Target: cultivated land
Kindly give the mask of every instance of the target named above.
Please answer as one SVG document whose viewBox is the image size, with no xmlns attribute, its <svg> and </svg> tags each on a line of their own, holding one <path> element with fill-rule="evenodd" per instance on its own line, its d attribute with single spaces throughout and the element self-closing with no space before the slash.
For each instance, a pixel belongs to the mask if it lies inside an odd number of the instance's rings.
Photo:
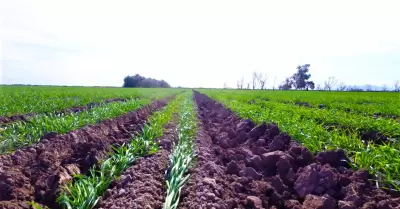
<svg viewBox="0 0 400 209">
<path fill-rule="evenodd" d="M 400 93 L 367 93 L 299 91 L 271 91 L 188 89 L 147 89 L 60 87 L 0 86 L 1 105 L 0 118 L 0 208 L 152 208 L 307 208 L 347 209 L 358 208 L 400 208 L 400 143 Z"/>
</svg>

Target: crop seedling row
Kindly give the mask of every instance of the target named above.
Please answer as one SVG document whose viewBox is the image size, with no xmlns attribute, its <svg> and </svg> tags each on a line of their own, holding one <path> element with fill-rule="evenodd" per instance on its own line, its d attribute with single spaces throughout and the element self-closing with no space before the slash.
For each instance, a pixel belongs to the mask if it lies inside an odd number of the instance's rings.
<svg viewBox="0 0 400 209">
<path fill-rule="evenodd" d="M 192 94 L 189 94 L 186 98 L 183 105 L 183 111 L 182 111 L 178 128 L 178 137 L 177 142 L 174 146 L 174 150 L 170 157 L 170 162 L 169 167 L 166 172 L 167 178 L 166 182 L 167 188 L 166 196 L 165 201 L 163 208 L 166 209 L 175 209 L 178 207 L 181 191 L 185 184 L 188 180 L 190 176 L 188 173 L 190 167 L 195 156 L 194 138 L 196 134 L 196 114 L 195 114 L 193 101 L 191 97 Z"/>
<path fill-rule="evenodd" d="M 207 94 L 221 102 L 244 118 L 249 118 L 258 123 L 267 122 L 271 122 L 275 123 L 283 130 L 299 141 L 313 152 L 317 152 L 322 150 L 343 149 L 350 155 L 355 169 L 364 169 L 368 170 L 376 176 L 376 186 L 389 189 L 400 190 L 400 184 L 398 180 L 400 177 L 400 153 L 397 143 L 391 143 L 380 145 L 370 143 L 367 145 L 361 140 L 357 131 L 349 129 L 345 131 L 336 129 L 328 130 L 322 125 L 308 118 L 313 118 L 312 112 L 307 112 L 309 117 L 302 117 L 304 109 L 297 107 L 289 107 L 285 104 L 265 102 L 263 106 L 255 104 L 249 104 L 242 100 L 235 100 L 232 95 L 229 100 L 223 97 L 215 91 L 208 91 Z"/>
<path fill-rule="evenodd" d="M 157 144 L 154 140 L 162 135 L 163 131 L 163 126 L 171 119 L 174 112 L 176 112 L 183 97 L 180 95 L 174 101 L 170 102 L 166 108 L 153 114 L 149 120 L 148 125 L 145 125 L 142 131 L 142 134 L 138 136 L 134 136 L 131 142 L 125 145 L 115 148 L 114 151 L 108 159 L 100 163 L 99 168 L 93 167 L 87 176 L 83 175 L 79 175 L 75 177 L 73 182 L 67 184 L 64 188 L 58 199 L 58 202 L 65 207 L 69 209 L 75 208 L 84 209 L 89 209 L 94 207 L 97 203 L 99 198 L 106 190 L 112 181 L 116 178 L 134 162 L 139 158 L 156 152 L 158 148 Z"/>
</svg>

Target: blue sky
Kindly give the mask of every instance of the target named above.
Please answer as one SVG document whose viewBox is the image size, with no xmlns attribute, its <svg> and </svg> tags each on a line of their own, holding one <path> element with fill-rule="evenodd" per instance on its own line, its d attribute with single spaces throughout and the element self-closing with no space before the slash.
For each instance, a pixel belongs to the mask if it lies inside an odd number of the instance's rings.
<svg viewBox="0 0 400 209">
<path fill-rule="evenodd" d="M 1 22 L 0 83 L 8 84 L 95 85 L 122 86 L 123 76 L 138 73 L 148 77 L 167 80 L 172 86 L 205 87 L 222 87 L 225 82 L 232 88 L 242 76 L 249 82 L 253 71 L 263 72 L 269 76 L 268 86 L 272 86 L 275 76 L 278 84 L 293 73 L 298 64 L 310 63 L 312 78 L 316 83 L 322 84 L 328 77 L 333 76 L 341 82 L 351 85 L 371 84 L 378 86 L 385 84 L 392 86 L 395 80 L 400 80 L 400 29 L 397 25 L 400 18 L 398 1 L 370 1 L 366 0 L 340 1 L 242 1 L 230 0 L 193 2 L 189 1 L 105 1 L 17 0 L 9 1 L 1 0 L 0 17 Z"/>
</svg>

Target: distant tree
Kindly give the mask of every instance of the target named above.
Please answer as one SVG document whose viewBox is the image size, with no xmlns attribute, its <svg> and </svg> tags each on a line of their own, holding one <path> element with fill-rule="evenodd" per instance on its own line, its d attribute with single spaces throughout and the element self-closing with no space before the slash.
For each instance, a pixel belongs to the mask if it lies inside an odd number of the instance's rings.
<svg viewBox="0 0 400 209">
<path fill-rule="evenodd" d="M 253 72 L 252 79 L 252 89 L 255 90 L 257 82 L 257 73 L 255 72 Z"/>
<path fill-rule="evenodd" d="M 137 74 L 133 75 L 135 76 L 127 76 L 124 78 L 124 82 L 123 87 L 129 88 L 127 87 L 136 88 L 141 88 L 139 87 L 146 88 L 170 88 L 170 86 L 166 81 L 162 80 L 158 80 L 150 78 L 146 78 Z"/>
<path fill-rule="evenodd" d="M 323 90 L 321 86 L 321 84 L 317 84 L 316 89 L 316 90 L 321 91 L 319 90 Z"/>
<path fill-rule="evenodd" d="M 276 76 L 274 77 L 273 90 L 275 90 L 275 88 L 277 77 Z"/>
<path fill-rule="evenodd" d="M 365 91 L 363 89 L 355 85 L 351 86 L 350 85 L 347 87 L 347 91 L 360 92 Z"/>
<path fill-rule="evenodd" d="M 290 90 L 292 87 L 293 82 L 290 78 L 286 78 L 283 84 L 282 83 L 279 87 L 280 90 Z"/>
<path fill-rule="evenodd" d="M 240 82 L 240 89 L 243 89 L 244 87 L 244 77 L 241 77 Z"/>
<path fill-rule="evenodd" d="M 247 89 L 250 89 L 250 83 L 247 83 Z"/>
<path fill-rule="evenodd" d="M 227 82 L 225 82 L 224 85 L 224 89 L 228 89 L 229 87 Z"/>
<path fill-rule="evenodd" d="M 160 83 L 160 86 L 158 87 L 165 88 L 170 88 L 170 85 L 164 80 L 162 80 L 158 83 Z"/>
<path fill-rule="evenodd" d="M 337 82 L 338 81 L 334 78 L 336 77 L 329 77 L 328 80 L 327 79 L 324 83 L 324 89 L 330 91 L 336 86 Z"/>
<path fill-rule="evenodd" d="M 381 91 L 385 91 L 384 92 L 388 91 L 388 88 L 386 84 L 383 84 L 381 88 Z"/>
<path fill-rule="evenodd" d="M 346 85 L 344 82 L 340 82 L 338 85 L 338 91 L 345 91 L 347 86 Z"/>
<path fill-rule="evenodd" d="M 394 91 L 396 92 L 400 92 L 400 80 L 398 80 L 394 82 Z"/>
<path fill-rule="evenodd" d="M 149 88 L 153 87 L 158 88 L 159 86 L 157 82 L 154 82 L 154 79 L 145 79 L 140 82 L 140 87 Z"/>
<path fill-rule="evenodd" d="M 303 65 L 299 65 L 297 68 L 297 72 L 290 78 L 294 81 L 292 83 L 294 88 L 297 89 L 307 89 L 311 87 L 310 84 L 315 84 L 311 81 L 308 81 L 308 80 L 311 76 L 311 74 L 307 72 L 309 72 L 309 70 L 310 64 L 307 64 Z"/>
<path fill-rule="evenodd" d="M 366 87 L 366 91 L 373 91 L 373 86 L 371 84 L 367 84 Z"/>
<path fill-rule="evenodd" d="M 306 90 L 312 89 L 310 90 L 313 90 L 315 89 L 315 85 L 313 81 L 307 81 L 306 84 L 306 88 L 305 86 Z"/>
<path fill-rule="evenodd" d="M 237 89 L 243 89 L 244 87 L 244 78 L 243 77 L 239 80 L 237 80 Z"/>
<path fill-rule="evenodd" d="M 124 82 L 123 87 L 139 87 L 140 83 L 145 79 L 144 77 L 139 75 L 140 74 L 136 74 L 133 76 L 127 76 L 124 78 Z"/>
<path fill-rule="evenodd" d="M 259 73 L 258 72 L 257 76 L 256 76 L 260 86 L 261 90 L 263 90 L 266 85 L 267 81 L 267 74 Z"/>
</svg>

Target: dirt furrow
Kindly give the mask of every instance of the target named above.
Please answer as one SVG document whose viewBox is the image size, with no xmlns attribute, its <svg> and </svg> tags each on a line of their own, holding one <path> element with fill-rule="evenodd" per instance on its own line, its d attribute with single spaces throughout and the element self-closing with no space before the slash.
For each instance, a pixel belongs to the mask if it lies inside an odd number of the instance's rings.
<svg viewBox="0 0 400 209">
<path fill-rule="evenodd" d="M 60 186 L 65 182 L 72 179 L 72 175 L 84 173 L 100 160 L 105 158 L 111 150 L 111 145 L 120 145 L 130 140 L 133 134 L 141 130 L 151 113 L 162 108 L 167 104 L 168 99 L 156 101 L 135 111 L 119 117 L 101 122 L 95 125 L 90 125 L 66 134 L 53 136 L 27 148 L 18 150 L 12 154 L 0 156 L 0 208 L 28 208 L 27 201 L 35 201 L 51 208 L 59 208 L 59 205 L 55 202 Z"/>
<path fill-rule="evenodd" d="M 100 209 L 115 208 L 135 208 L 140 209 L 144 208 L 153 209 L 161 209 L 165 199 L 165 171 L 168 165 L 170 151 L 172 151 L 172 147 L 173 141 L 177 139 L 176 122 L 168 124 L 163 136 L 158 139 L 159 142 L 162 148 L 156 154 L 141 158 L 132 166 L 125 171 L 119 180 L 113 183 L 111 188 L 106 193 L 98 205 Z"/>
<path fill-rule="evenodd" d="M 51 114 L 49 113 L 59 115 L 57 114 L 76 113 L 81 112 L 87 110 L 89 110 L 102 104 L 105 103 L 105 104 L 115 102 L 123 102 L 127 101 L 127 99 L 119 98 L 114 98 L 112 99 L 107 99 L 101 102 L 92 102 L 82 106 L 74 106 L 63 110 L 59 110 L 54 112 L 36 113 L 31 113 L 23 114 L 8 116 L 9 117 L 0 116 L 0 125 L 6 125 L 13 122 L 20 121 L 29 121 L 31 117 L 40 114 L 48 115 Z"/>
<path fill-rule="evenodd" d="M 400 207 L 400 199 L 392 197 L 381 190 L 376 189 L 369 179 L 373 177 L 365 171 L 361 170 L 355 171 L 351 170 L 345 152 L 341 150 L 323 152 L 312 154 L 304 147 L 293 141 L 291 137 L 281 132 L 275 124 L 263 124 L 256 127 L 251 120 L 242 120 L 234 114 L 206 96 L 195 92 L 195 98 L 198 108 L 198 117 L 202 123 L 196 142 L 198 149 L 197 167 L 193 169 L 191 178 L 183 191 L 180 208 L 270 208 L 313 209 L 320 208 L 331 209 L 375 208 L 379 209 Z"/>
</svg>

